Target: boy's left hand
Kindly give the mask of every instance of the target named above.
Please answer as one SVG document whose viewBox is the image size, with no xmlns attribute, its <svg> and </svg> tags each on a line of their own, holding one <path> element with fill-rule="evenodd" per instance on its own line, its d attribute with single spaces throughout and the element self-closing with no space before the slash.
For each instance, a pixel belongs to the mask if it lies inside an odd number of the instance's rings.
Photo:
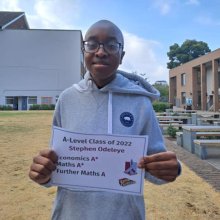
<svg viewBox="0 0 220 220">
<path fill-rule="evenodd" d="M 178 170 L 180 165 L 178 161 L 175 153 L 168 151 L 166 152 L 157 153 L 149 156 L 147 156 L 140 159 L 138 166 L 139 168 L 143 168 L 152 175 L 160 179 L 170 182 L 174 181 L 178 175 Z"/>
</svg>

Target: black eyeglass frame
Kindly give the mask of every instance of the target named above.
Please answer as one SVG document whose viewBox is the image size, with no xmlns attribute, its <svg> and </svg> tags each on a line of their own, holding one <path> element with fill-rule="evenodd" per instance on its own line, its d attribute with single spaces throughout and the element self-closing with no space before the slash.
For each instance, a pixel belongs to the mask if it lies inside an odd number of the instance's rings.
<svg viewBox="0 0 220 220">
<path fill-rule="evenodd" d="M 118 42 L 113 42 L 115 43 L 119 46 L 116 48 L 118 48 L 116 52 L 113 53 L 108 51 L 109 50 L 105 48 L 105 45 L 109 42 L 103 43 L 102 43 L 95 41 L 92 42 L 96 43 L 97 43 L 98 47 L 92 52 L 90 52 L 85 49 L 85 45 L 87 42 L 91 42 L 92 41 L 83 41 L 83 42 L 82 46 L 83 44 L 82 50 L 86 52 L 87 53 L 96 53 L 100 48 L 101 45 L 103 49 L 109 54 L 115 54 L 119 52 L 120 48 L 124 49 L 123 48 L 123 44 Z"/>
</svg>

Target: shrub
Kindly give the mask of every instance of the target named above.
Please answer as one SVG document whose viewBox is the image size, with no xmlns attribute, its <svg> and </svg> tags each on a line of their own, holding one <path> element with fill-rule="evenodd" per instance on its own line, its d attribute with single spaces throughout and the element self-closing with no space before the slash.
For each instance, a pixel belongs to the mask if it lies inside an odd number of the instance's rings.
<svg viewBox="0 0 220 220">
<path fill-rule="evenodd" d="M 35 104 L 29 107 L 31 108 L 28 110 L 54 110 L 55 109 L 55 105 L 53 104 L 48 105 L 44 104 L 40 105 L 39 104 Z"/>
<path fill-rule="evenodd" d="M 176 137 L 176 133 L 178 130 L 174 127 L 171 125 L 169 125 L 167 129 L 167 133 L 170 137 L 175 138 Z"/>
<path fill-rule="evenodd" d="M 174 116 L 179 116 L 179 113 L 177 112 L 175 112 L 171 115 Z"/>
<path fill-rule="evenodd" d="M 156 113 L 157 112 L 164 112 L 165 110 L 170 108 L 170 103 L 164 102 L 160 102 L 156 101 L 154 102 L 153 103 L 153 107 Z"/>
<path fill-rule="evenodd" d="M 8 111 L 9 110 L 13 110 L 13 107 L 8 105 L 0 105 L 0 110 L 1 110 L 5 111 L 3 110 Z"/>
</svg>

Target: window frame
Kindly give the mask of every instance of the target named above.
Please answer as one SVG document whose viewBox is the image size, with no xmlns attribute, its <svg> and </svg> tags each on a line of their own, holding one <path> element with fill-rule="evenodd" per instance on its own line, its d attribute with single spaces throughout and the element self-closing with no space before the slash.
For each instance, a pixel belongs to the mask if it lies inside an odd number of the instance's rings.
<svg viewBox="0 0 220 220">
<path fill-rule="evenodd" d="M 186 92 L 181 92 L 181 104 L 184 105 L 186 104 Z"/>
<path fill-rule="evenodd" d="M 28 105 L 32 105 L 37 104 L 37 96 L 28 96 Z M 33 99 L 34 101 L 32 104 Z M 30 101 L 31 101 L 31 102 L 30 103 Z"/>
<path fill-rule="evenodd" d="M 41 99 L 41 104 L 44 105 L 49 105 L 53 104 L 53 97 L 46 96 L 42 96 Z"/>
<path fill-rule="evenodd" d="M 185 86 L 186 84 L 186 73 L 182 73 L 181 76 L 181 86 Z"/>
<path fill-rule="evenodd" d="M 8 105 L 13 105 L 14 103 L 14 96 L 6 96 L 5 99 L 5 104 Z M 12 100 L 12 103 L 8 103 L 8 100 Z"/>
</svg>

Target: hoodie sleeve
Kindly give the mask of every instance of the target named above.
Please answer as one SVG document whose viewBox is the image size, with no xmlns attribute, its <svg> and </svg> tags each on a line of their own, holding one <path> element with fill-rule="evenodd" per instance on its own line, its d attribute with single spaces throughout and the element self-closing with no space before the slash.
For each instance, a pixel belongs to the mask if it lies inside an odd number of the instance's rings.
<svg viewBox="0 0 220 220">
<path fill-rule="evenodd" d="M 148 135 L 148 148 L 147 155 L 150 155 L 161 152 L 165 152 L 166 150 L 166 149 L 161 131 L 155 113 L 151 104 L 149 102 L 148 113 L 146 123 L 146 124 L 142 132 L 143 135 Z M 145 179 L 155 184 L 161 184 L 168 183 L 165 181 L 160 179 L 153 176 L 148 172 L 145 172 Z"/>
<path fill-rule="evenodd" d="M 148 117 L 146 125 L 144 129 L 143 134 L 147 135 L 149 136 L 148 141 L 148 150 L 147 155 L 151 155 L 156 153 L 163 152 L 167 151 L 164 141 L 162 133 L 157 119 L 154 111 L 152 105 L 149 106 L 152 106 L 148 108 L 150 108 Z M 145 172 L 145 179 L 151 182 L 151 183 L 158 184 L 158 185 L 167 183 L 169 182 L 160 179 L 151 175 L 149 172 Z M 180 162 L 178 159 L 178 176 L 181 175 L 182 167 Z"/>
</svg>

